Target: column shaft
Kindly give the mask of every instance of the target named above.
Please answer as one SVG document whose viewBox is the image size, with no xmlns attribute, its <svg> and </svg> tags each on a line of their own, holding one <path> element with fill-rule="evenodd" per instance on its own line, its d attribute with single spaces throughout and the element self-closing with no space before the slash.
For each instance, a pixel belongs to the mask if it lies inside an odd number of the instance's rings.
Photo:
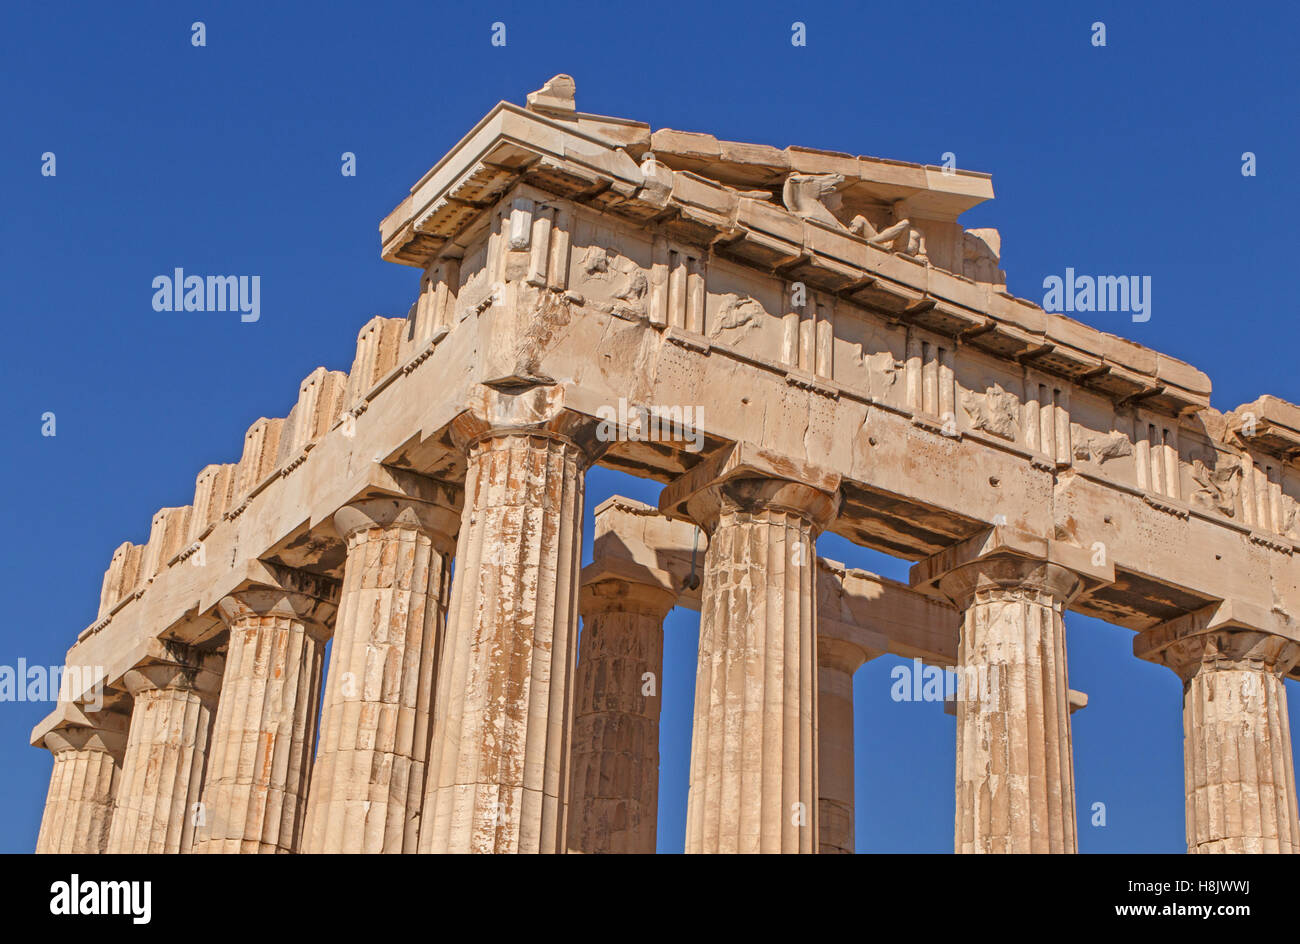
<svg viewBox="0 0 1300 944">
<path fill-rule="evenodd" d="M 945 588 L 964 611 L 958 651 L 957 739 L 955 851 L 961 853 L 1077 853 L 1077 836 L 1063 608 L 1080 586 L 1077 577 L 1054 564 L 1009 558 L 997 558 L 968 564 L 942 580 Z"/>
<path fill-rule="evenodd" d="M 696 519 L 711 533 L 705 560 L 685 851 L 697 853 L 816 852 L 818 847 L 816 603 L 814 590 L 816 533 L 833 512 L 833 498 L 797 483 L 760 479 L 727 482 L 694 501 Z"/>
<path fill-rule="evenodd" d="M 663 655 L 663 619 L 675 603 L 675 595 L 666 588 L 616 579 L 604 579 L 584 585 L 581 597 L 583 622 L 576 679 L 568 832 L 570 852 L 654 854 L 656 848 L 659 765 L 659 725 Z"/>
<path fill-rule="evenodd" d="M 451 606 L 436 688 L 435 732 L 424 817 L 433 821 L 420 831 L 421 852 L 563 852 L 572 674 L 577 631 L 577 599 L 585 455 L 565 437 L 542 432 L 514 431 L 485 435 L 469 447 L 464 516 L 460 532 Z"/>
<path fill-rule="evenodd" d="M 194 851 L 198 853 L 245 853 L 268 854 L 297 852 L 302 831 L 318 710 L 325 632 L 312 597 L 273 588 L 239 591 L 221 601 L 220 608 L 230 630 L 222 692 L 213 727 L 213 736 Z"/>
<path fill-rule="evenodd" d="M 1194 853 L 1300 853 L 1300 825 L 1297 821 L 1296 789 L 1284 681 L 1275 674 L 1249 670 L 1220 670 L 1196 675 L 1187 685 L 1184 700 L 1187 850 Z"/>
<path fill-rule="evenodd" d="M 326 688 L 319 747 L 310 798 L 305 851 L 317 853 L 416 853 L 432 727 L 432 709 L 437 653 L 443 629 L 455 514 L 402 499 L 375 499 L 346 507 L 335 515 L 336 528 L 347 538 L 347 560 Z"/>
</svg>

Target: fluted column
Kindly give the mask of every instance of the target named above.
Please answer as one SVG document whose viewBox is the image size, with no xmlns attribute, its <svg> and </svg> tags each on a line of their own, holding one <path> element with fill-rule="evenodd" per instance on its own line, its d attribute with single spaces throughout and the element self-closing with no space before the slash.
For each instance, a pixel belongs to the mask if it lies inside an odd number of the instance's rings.
<svg viewBox="0 0 1300 944">
<path fill-rule="evenodd" d="M 442 503 L 403 497 L 374 497 L 354 502 L 335 513 L 334 523 L 347 545 L 347 560 L 327 679 L 319 745 L 312 780 L 304 851 L 314 853 L 416 853 L 430 744 L 436 657 L 444 626 L 449 574 L 459 516 L 450 491 Z"/>
<path fill-rule="evenodd" d="M 1048 561 L 996 553 L 960 564 L 939 578 L 940 589 L 964 612 L 958 648 L 957 744 L 955 850 L 960 853 L 1077 853 L 1077 834 L 1063 609 L 1084 585 L 1074 572 Z"/>
<path fill-rule="evenodd" d="M 213 716 L 223 666 L 220 657 L 201 654 L 186 646 L 166 643 L 167 655 L 177 661 L 146 663 L 126 673 L 124 681 L 134 700 L 129 731 L 106 852 L 112 853 L 170 853 L 191 852 L 200 799 Z"/>
<path fill-rule="evenodd" d="M 654 854 L 656 848 L 659 765 L 659 726 L 663 656 L 663 621 L 677 598 L 666 582 L 602 566 L 598 560 L 586 573 L 580 596 L 582 623 L 576 679 L 568 833 L 569 852 Z"/>
<path fill-rule="evenodd" d="M 690 853 L 816 852 L 818 848 L 816 594 L 816 536 L 834 515 L 838 497 L 801 483 L 772 478 L 726 477 L 706 485 L 686 502 L 691 518 L 711 535 L 705 557 L 685 848 Z"/>
<path fill-rule="evenodd" d="M 1195 626 L 1189 634 L 1156 631 L 1135 639 L 1135 653 L 1170 666 L 1184 682 L 1183 706 L 1186 831 L 1188 853 L 1300 853 L 1300 826 L 1284 677 L 1300 660 L 1300 644 L 1275 634 L 1236 625 L 1211 629 Z"/>
<path fill-rule="evenodd" d="M 51 731 L 44 736 L 44 744 L 53 754 L 54 764 L 36 848 L 36 853 L 56 853 L 97 854 L 105 851 L 111 824 L 115 794 L 120 777 L 122 757 L 126 746 L 127 717 L 115 713 L 101 712 L 94 715 L 97 727 L 72 726 Z"/>
<path fill-rule="evenodd" d="M 195 853 L 277 854 L 299 851 L 316 729 L 324 647 L 337 599 L 337 583 L 324 578 L 278 567 L 276 586 L 255 584 L 236 591 L 220 601 L 219 610 L 230 631 L 221 696 L 216 713 L 200 816 L 196 823 Z"/>
<path fill-rule="evenodd" d="M 851 854 L 855 852 L 854 795 L 854 724 L 853 675 L 865 660 L 865 654 L 857 647 L 839 640 L 818 637 L 818 804 L 819 854 Z"/>
<path fill-rule="evenodd" d="M 465 496 L 449 616 L 436 687 L 434 742 L 419 845 L 421 852 L 562 852 L 564 847 L 569 730 L 573 697 L 572 678 L 577 632 L 577 601 L 583 503 L 583 473 L 591 455 L 567 425 L 568 414 L 550 409 L 563 388 L 536 388 L 519 396 L 486 392 L 480 411 L 463 414 L 454 430 L 468 452 Z"/>
</svg>

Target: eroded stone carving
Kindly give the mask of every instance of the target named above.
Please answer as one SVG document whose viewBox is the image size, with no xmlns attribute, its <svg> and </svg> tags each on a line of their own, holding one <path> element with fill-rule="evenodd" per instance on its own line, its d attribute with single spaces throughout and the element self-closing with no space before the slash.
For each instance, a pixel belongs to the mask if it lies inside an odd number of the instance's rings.
<svg viewBox="0 0 1300 944">
<path fill-rule="evenodd" d="M 1191 475 L 1199 487 L 1193 494 L 1193 500 L 1200 505 L 1230 517 L 1235 515 L 1242 468 L 1238 458 L 1221 454 L 1216 459 L 1212 468 L 1199 458 L 1192 461 Z"/>
<path fill-rule="evenodd" d="M 1300 508 L 1296 501 L 1289 496 L 1284 494 L 1283 496 L 1282 527 L 1282 532 L 1293 537 L 1297 534 L 1297 514 Z"/>
<path fill-rule="evenodd" d="M 526 107 L 530 110 L 541 112 L 550 112 L 571 113 L 575 111 L 576 83 L 570 75 L 558 74 L 545 83 L 542 88 L 526 95 Z"/>
<path fill-rule="evenodd" d="M 900 373 L 905 369 L 905 363 L 897 360 L 890 351 L 880 351 L 864 357 L 864 361 L 870 374 L 879 377 L 882 381 L 884 386 L 892 386 Z"/>
<path fill-rule="evenodd" d="M 817 221 L 838 229 L 844 228 L 833 212 L 840 207 L 841 201 L 837 188 L 843 185 L 845 178 L 838 174 L 790 174 L 783 184 L 783 201 L 787 209 L 803 218 Z"/>
<path fill-rule="evenodd" d="M 865 216 L 857 215 L 849 226 L 849 231 L 861 236 L 867 240 L 868 244 L 884 250 L 915 256 L 923 259 L 927 258 L 924 235 L 910 223 L 910 219 L 904 218 L 880 231 Z"/>
<path fill-rule="evenodd" d="M 997 284 L 1005 284 L 1005 273 L 999 269 L 1001 239 L 999 231 L 994 228 L 978 228 L 963 232 L 962 249 L 963 253 L 962 274 L 975 281 Z"/>
<path fill-rule="evenodd" d="M 627 318 L 642 318 L 646 316 L 646 298 L 649 286 L 645 272 L 633 261 L 615 250 L 593 245 L 585 250 L 580 262 L 581 280 L 585 298 L 590 307 Z"/>
<path fill-rule="evenodd" d="M 1014 441 L 1018 435 L 1019 427 L 1017 416 L 1019 401 L 1015 395 L 1004 390 L 1000 384 L 994 383 L 983 393 L 964 391 L 962 395 L 962 406 L 974 427 L 1004 439 Z"/>
<path fill-rule="evenodd" d="M 734 293 L 728 293 L 722 296 L 723 301 L 709 335 L 715 338 L 725 331 L 734 331 L 757 327 L 759 316 L 766 315 L 766 310 L 758 301 L 747 295 L 738 295 Z"/>
<path fill-rule="evenodd" d="M 1105 435 L 1093 435 L 1075 445 L 1074 450 L 1074 458 L 1080 460 L 1090 460 L 1100 465 L 1112 459 L 1132 455 L 1133 447 L 1129 437 L 1117 430 Z"/>
</svg>

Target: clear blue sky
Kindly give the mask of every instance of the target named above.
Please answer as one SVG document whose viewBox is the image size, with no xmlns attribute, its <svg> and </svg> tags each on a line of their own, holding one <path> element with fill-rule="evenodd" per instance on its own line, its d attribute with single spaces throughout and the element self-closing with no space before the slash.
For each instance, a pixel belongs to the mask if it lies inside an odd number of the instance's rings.
<svg viewBox="0 0 1300 944">
<path fill-rule="evenodd" d="M 966 215 L 965 225 L 999 227 L 1010 291 L 1040 301 L 1044 276 L 1075 271 L 1152 276 L 1152 319 L 1137 325 L 1121 314 L 1083 315 L 1084 320 L 1189 361 L 1213 377 L 1215 406 L 1226 411 L 1265 392 L 1296 401 L 1293 279 L 1297 254 L 1297 9 L 1294 4 L 1090 3 L 754 3 L 745 4 L 388 3 L 6 4 L 0 18 L 0 286 L 3 290 L 3 607 L 0 664 L 56 662 L 95 615 L 102 573 L 120 541 L 144 542 L 155 509 L 191 502 L 195 473 L 206 463 L 235 461 L 251 421 L 288 413 L 300 379 L 318 365 L 348 370 L 358 328 L 374 314 L 404 315 L 417 287 L 417 271 L 380 260 L 376 225 L 416 180 L 498 100 L 519 101 L 557 71 L 575 76 L 580 109 L 743 141 L 816 147 L 934 164 L 953 151 L 959 166 L 993 173 L 997 198 Z M 1068 621 L 1071 685 L 1092 698 L 1073 723 L 1083 852 L 1183 850 L 1180 687 L 1172 672 L 1134 659 L 1128 631 L 1072 615 Z M 890 702 L 888 659 L 857 674 L 858 847 L 862 850 L 948 852 L 952 846 L 954 721 L 936 705 Z M 660 847 L 682 849 L 697 615 L 677 610 L 667 622 Z M 0 703 L 0 851 L 33 848 L 51 760 L 25 742 L 49 704 Z M 180 266 L 194 273 L 260 274 L 262 319 L 250 325 L 229 314 L 153 312 L 151 279 Z M 589 477 L 588 508 L 616 490 L 653 502 L 657 487 L 599 470 Z M 899 578 L 906 565 L 824 538 L 822 553 Z M 1108 826 L 1089 827 L 1087 809 L 1106 802 Z M 206 22 L 207 47 L 190 46 L 192 21 Z M 340 175 L 341 152 L 357 154 L 357 177 Z M 1241 176 L 1242 152 L 1257 154 L 1258 177 Z M 806 23 L 807 47 L 791 46 L 792 21 Z M 57 177 L 41 177 L 41 154 L 55 152 Z M 1090 44 L 1092 22 L 1106 23 L 1106 48 Z M 506 23 L 506 47 L 490 45 L 492 22 Z M 40 435 L 44 412 L 57 414 L 57 436 Z M 1289 684 L 1294 727 L 1300 692 Z"/>
</svg>

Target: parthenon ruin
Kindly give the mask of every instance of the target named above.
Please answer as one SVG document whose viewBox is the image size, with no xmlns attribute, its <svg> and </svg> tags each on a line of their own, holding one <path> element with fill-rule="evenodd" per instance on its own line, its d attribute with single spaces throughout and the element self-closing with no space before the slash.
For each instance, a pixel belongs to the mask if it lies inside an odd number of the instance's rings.
<svg viewBox="0 0 1300 944">
<path fill-rule="evenodd" d="M 1284 680 L 1299 677 L 1300 408 L 1268 395 L 1224 415 L 1210 407 L 1210 379 L 1189 365 L 1007 294 L 995 229 L 965 230 L 957 218 L 993 195 L 988 175 L 816 150 L 730 142 L 577 111 L 573 79 L 558 75 L 519 106 L 500 102 L 418 182 L 380 225 L 383 258 L 421 270 L 418 294 L 406 318 L 374 318 L 361 329 L 351 372 L 312 371 L 287 417 L 256 420 L 238 462 L 201 469 L 191 506 L 158 510 L 145 545 L 121 544 L 103 579 L 98 616 L 66 654 L 76 684 L 30 736 L 55 758 L 37 851 L 174 853 L 655 852 L 658 797 L 659 693 L 665 615 L 678 604 L 701 612 L 686 830 L 687 852 L 853 852 L 853 672 L 886 652 L 995 680 L 956 702 L 956 852 L 1077 852 L 1070 712 L 1084 700 L 1069 690 L 1063 615 L 1068 608 L 1135 632 L 1133 654 L 1165 665 L 1182 679 L 1188 852 L 1297 852 L 1300 834 Z M 663 484 L 657 508 L 616 497 L 596 507 L 593 563 L 581 568 L 585 474 L 598 464 Z M 913 562 L 908 586 L 816 557 L 821 532 Z"/>
</svg>

